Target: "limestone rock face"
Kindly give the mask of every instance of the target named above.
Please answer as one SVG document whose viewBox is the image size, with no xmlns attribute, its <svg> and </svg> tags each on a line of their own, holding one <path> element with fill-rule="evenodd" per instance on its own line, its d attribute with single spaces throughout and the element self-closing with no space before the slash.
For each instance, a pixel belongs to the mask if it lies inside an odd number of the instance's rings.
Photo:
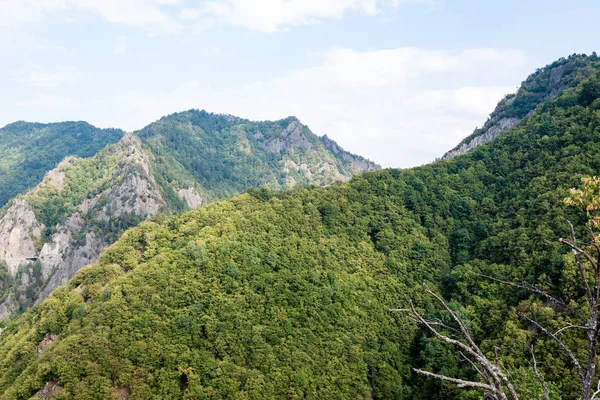
<svg viewBox="0 0 600 400">
<path fill-rule="evenodd" d="M 16 275 L 19 265 L 29 263 L 28 258 L 36 257 L 38 252 L 36 249 L 36 242 L 42 234 L 44 227 L 37 219 L 32 209 L 24 198 L 19 197 L 8 206 L 0 217 L 0 260 L 4 260 L 8 266 L 9 272 L 14 276 Z"/>
<path fill-rule="evenodd" d="M 109 184 L 93 197 L 84 199 L 64 221 L 53 228 L 51 237 L 43 237 L 45 227 L 38 221 L 26 195 L 15 200 L 6 210 L 0 219 L 0 260 L 5 260 L 12 276 L 16 277 L 19 266 L 25 266 L 20 274 L 16 293 L 11 293 L 0 305 L 0 319 L 5 318 L 19 308 L 18 298 L 22 299 L 31 285 L 37 285 L 38 298 L 25 300 L 25 305 L 35 300 L 36 304 L 46 298 L 50 292 L 70 279 L 79 269 L 98 260 L 103 249 L 113 242 L 122 230 L 157 213 L 165 204 L 161 191 L 150 171 L 149 163 L 138 139 L 130 134 L 126 134 L 113 148 L 119 163 L 112 170 Z M 42 183 L 29 192 L 34 195 L 49 184 L 60 191 L 64 188 L 66 176 L 65 169 L 70 167 L 68 159 L 59 164 L 56 169 L 47 173 Z M 38 263 L 39 269 L 37 273 L 31 268 L 33 260 Z M 129 225 L 121 221 L 122 226 L 114 227 L 114 223 L 119 220 L 130 221 Z M 190 202 L 198 201 L 190 193 Z"/>
<path fill-rule="evenodd" d="M 46 383 L 46 385 L 35 394 L 34 397 L 37 398 L 44 400 L 49 400 L 53 399 L 55 395 L 63 390 L 63 387 L 59 385 L 55 382 L 54 381 L 50 381 Z"/>
<path fill-rule="evenodd" d="M 366 172 L 375 171 L 381 168 L 380 166 L 371 161 L 360 156 L 355 155 L 345 151 L 339 147 L 339 146 L 336 142 L 332 140 L 326 135 L 320 138 L 325 147 L 333 153 L 340 157 L 344 161 L 349 163 L 353 166 L 356 171 L 361 172 Z"/>
<path fill-rule="evenodd" d="M 190 188 L 179 189 L 177 193 L 180 198 L 186 202 L 191 209 L 195 209 L 202 205 L 206 203 L 206 202 L 197 192 L 195 188 L 192 187 Z"/>
<path fill-rule="evenodd" d="M 43 278 L 46 282 L 39 295 L 36 303 L 46 298 L 52 290 L 61 285 L 83 267 L 98 260 L 103 249 L 112 243 L 108 237 L 100 232 L 85 230 L 89 225 L 97 222 L 108 224 L 111 219 L 128 215 L 143 220 L 159 211 L 164 202 L 158 186 L 150 172 L 147 158 L 141 149 L 140 141 L 130 134 L 125 134 L 120 143 L 123 155 L 120 159 L 119 168 L 114 169 L 115 185 L 109 187 L 91 199 L 85 200 L 64 224 L 58 226 L 50 241 L 44 244 L 40 256 Z M 80 235 L 85 231 L 85 236 Z"/>
<path fill-rule="evenodd" d="M 15 298 L 15 294 L 11 292 L 8 296 L 0 305 L 0 320 L 4 320 L 14 313 L 20 308 Z"/>
<path fill-rule="evenodd" d="M 477 147 L 493 140 L 505 131 L 517 125 L 521 120 L 517 118 L 503 118 L 480 135 L 475 137 L 466 143 L 462 143 L 456 148 L 446 153 L 443 157 L 443 159 L 449 159 L 466 153 Z"/>
<path fill-rule="evenodd" d="M 264 149 L 270 152 L 277 153 L 299 147 L 309 148 L 309 149 L 313 148 L 313 144 L 311 142 L 303 132 L 303 125 L 298 121 L 293 119 L 285 129 L 281 131 L 278 137 L 268 140 L 264 140 L 261 144 Z M 261 135 L 257 136 L 254 137 L 263 138 Z"/>
</svg>

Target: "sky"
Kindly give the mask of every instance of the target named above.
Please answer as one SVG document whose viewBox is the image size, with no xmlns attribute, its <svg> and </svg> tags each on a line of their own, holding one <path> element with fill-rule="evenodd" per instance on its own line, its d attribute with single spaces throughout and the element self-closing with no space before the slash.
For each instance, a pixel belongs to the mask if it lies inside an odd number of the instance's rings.
<svg viewBox="0 0 600 400">
<path fill-rule="evenodd" d="M 563 56 L 596 51 L 600 28 L 591 18 L 600 13 L 600 1 L 510 0 L 497 1 L 483 0 L 0 0 L 0 126 L 19 120 L 42 122 L 84 120 L 100 127 L 115 127 L 134 132 L 165 115 L 194 108 L 257 120 L 275 120 L 294 115 L 318 135 L 327 135 L 347 150 L 366 157 L 386 167 L 410 167 L 430 162 L 442 155 L 484 123 L 499 99 L 514 91 L 529 74 Z"/>
</svg>

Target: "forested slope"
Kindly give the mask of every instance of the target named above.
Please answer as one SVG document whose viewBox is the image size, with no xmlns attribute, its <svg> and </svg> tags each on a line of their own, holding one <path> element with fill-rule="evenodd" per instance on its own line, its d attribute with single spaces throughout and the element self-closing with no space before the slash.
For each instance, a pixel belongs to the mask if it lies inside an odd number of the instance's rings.
<svg viewBox="0 0 600 400">
<path fill-rule="evenodd" d="M 544 105 L 504 135 L 466 155 L 411 170 L 385 170 L 357 176 L 350 181 L 323 188 L 301 188 L 281 193 L 257 190 L 174 217 L 160 215 L 132 229 L 103 253 L 99 263 L 82 269 L 65 287 L 58 288 L 46 301 L 8 324 L 0 339 L 0 390 L 4 399 L 28 398 L 43 389 L 57 398 L 108 398 L 125 394 L 129 399 L 164 398 L 353 398 L 476 399 L 481 395 L 412 375 L 411 365 L 455 376 L 473 376 L 470 366 L 444 345 L 424 335 L 388 308 L 405 306 L 411 297 L 422 307 L 435 311 L 422 292 L 423 281 L 441 291 L 463 317 L 486 353 L 499 357 L 525 399 L 542 396 L 530 363 L 530 344 L 536 342 L 542 370 L 555 398 L 577 398 L 577 376 L 556 345 L 522 323 L 510 307 L 526 308 L 551 325 L 562 318 L 560 311 L 530 299 L 525 292 L 496 285 L 468 273 L 471 269 L 514 281 L 527 280 L 577 303 L 581 294 L 573 278 L 575 270 L 568 252 L 556 239 L 567 234 L 567 217 L 584 232 L 584 216 L 563 204 L 569 188 L 578 185 L 581 177 L 600 173 L 600 78 L 596 75 Z M 578 347 L 580 331 L 565 331 L 563 340 Z"/>
<path fill-rule="evenodd" d="M 45 177 L 38 185 L 0 209 L 0 320 L 43 299 L 56 287 L 82 267 L 97 260 L 103 248 L 114 242 L 124 231 L 158 212 L 171 213 L 195 208 L 210 201 L 230 197 L 251 188 L 287 189 L 299 184 L 320 186 L 349 179 L 355 174 L 380 168 L 376 164 L 345 151 L 327 137 L 318 137 L 293 117 L 277 121 L 255 122 L 227 115 L 218 115 L 198 110 L 190 110 L 165 117 L 138 132 L 124 134 L 120 131 L 101 131 L 84 123 L 42 124 L 15 123 L 0 131 L 0 156 L 4 151 L 17 158 L 30 157 L 30 164 L 10 164 L 12 158 L 7 158 L 4 163 L 11 178 L 3 182 L 0 168 L 0 193 L 18 192 L 21 184 L 26 186 L 35 176 L 31 162 L 41 167 L 37 171 Z M 87 158 L 68 156 L 53 169 L 46 171 L 58 155 L 94 152 L 93 156 Z M 97 142 L 107 134 L 122 135 L 117 143 L 111 143 L 99 151 Z"/>
<path fill-rule="evenodd" d="M 0 128 L 0 208 L 5 205 L 7 201 L 19 193 L 23 193 L 40 182 L 46 173 L 57 165 L 66 156 L 90 157 L 108 144 L 118 141 L 124 133 L 120 130 L 114 129 L 100 129 L 83 122 L 66 122 L 49 124 L 31 123 L 20 121 Z"/>
<path fill-rule="evenodd" d="M 167 116 L 135 133 L 152 155 L 152 168 L 158 182 L 165 191 L 171 210 L 183 210 L 182 206 L 167 186 L 172 186 L 176 189 L 192 188 L 198 193 L 203 203 L 234 196 L 249 188 L 289 189 L 298 184 L 322 186 L 335 182 L 348 180 L 354 174 L 380 169 L 377 164 L 345 151 L 327 137 L 319 137 L 313 133 L 294 116 L 276 121 L 256 122 L 228 115 L 213 114 L 202 110 L 190 110 Z"/>
</svg>

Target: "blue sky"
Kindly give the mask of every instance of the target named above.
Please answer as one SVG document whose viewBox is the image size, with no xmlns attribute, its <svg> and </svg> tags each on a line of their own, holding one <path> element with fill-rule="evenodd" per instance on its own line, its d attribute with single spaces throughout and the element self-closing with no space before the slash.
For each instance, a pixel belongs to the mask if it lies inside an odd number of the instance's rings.
<svg viewBox="0 0 600 400">
<path fill-rule="evenodd" d="M 408 167 L 432 161 L 484 123 L 495 104 L 537 68 L 572 53 L 590 53 L 596 49 L 600 28 L 592 20 L 600 11 L 597 1 L 513 0 L 493 1 L 437 0 L 0 0 L 0 126 L 18 120 L 46 122 L 83 119 L 98 126 L 136 130 L 166 114 L 196 108 L 259 120 L 296 116 L 318 135 L 328 134 L 345 148 L 389 167 Z"/>
</svg>

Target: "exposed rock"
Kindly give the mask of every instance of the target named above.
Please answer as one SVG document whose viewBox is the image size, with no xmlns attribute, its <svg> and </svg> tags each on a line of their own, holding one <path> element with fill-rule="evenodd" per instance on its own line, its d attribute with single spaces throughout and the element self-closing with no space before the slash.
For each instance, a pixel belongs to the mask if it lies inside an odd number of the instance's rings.
<svg viewBox="0 0 600 400">
<path fill-rule="evenodd" d="M 24 198 L 19 197 L 11 204 L 5 210 L 0 219 L 0 260 L 5 260 L 8 266 L 9 272 L 14 276 L 16 275 L 19 265 L 26 264 L 30 262 L 29 258 L 37 257 L 36 241 L 42 234 L 44 227 L 40 222 L 38 222 L 32 209 Z"/>
<path fill-rule="evenodd" d="M 128 388 L 124 387 L 118 387 L 114 389 L 116 399 L 121 400 L 128 400 L 130 395 L 130 391 Z"/>
<path fill-rule="evenodd" d="M 191 209 L 195 209 L 204 204 L 205 204 L 205 200 L 196 192 L 195 188 L 191 187 L 192 188 L 179 189 L 177 193 L 180 198 L 186 202 Z"/>
<path fill-rule="evenodd" d="M 448 159 L 464 154 L 477 147 L 493 140 L 506 130 L 516 126 L 521 120 L 517 118 L 503 118 L 482 133 L 466 143 L 463 143 L 456 148 L 446 153 L 443 157 L 443 159 Z"/>
<path fill-rule="evenodd" d="M 0 305 L 0 320 L 3 320 L 8 317 L 19 309 L 19 306 L 16 300 L 13 292 L 10 292 L 7 297 Z"/>
<path fill-rule="evenodd" d="M 63 390 L 64 388 L 53 381 L 48 381 L 45 386 L 37 392 L 34 396 L 35 397 L 45 400 L 50 400 L 54 398 L 54 395 Z"/>
<path fill-rule="evenodd" d="M 53 250 L 48 252 L 50 255 L 46 258 L 41 258 L 42 268 L 42 272 L 46 282 L 38 296 L 36 304 L 48 297 L 55 288 L 64 284 L 80 269 L 99 260 L 102 250 L 111 244 L 108 241 L 100 237 L 93 232 L 87 232 L 83 245 L 76 245 L 73 240 L 72 231 L 63 236 L 64 241 L 61 241 L 53 236 Z"/>
<path fill-rule="evenodd" d="M 299 147 L 309 148 L 312 149 L 313 145 L 303 132 L 303 126 L 298 120 L 294 120 L 276 137 L 269 140 L 268 139 L 261 142 L 261 146 L 266 150 L 270 152 L 277 153 Z"/>
<path fill-rule="evenodd" d="M 346 162 L 351 163 L 354 169 L 358 172 L 364 172 L 375 171 L 381 168 L 380 166 L 373 162 L 360 156 L 355 155 L 345 151 L 339 147 L 339 146 L 336 142 L 332 140 L 326 135 L 320 138 L 325 147 L 341 159 Z"/>
<path fill-rule="evenodd" d="M 65 168 L 69 166 L 72 157 L 67 157 L 62 161 L 52 170 L 46 173 L 42 183 L 44 184 L 39 186 L 50 184 L 54 186 L 59 189 L 63 189 L 64 185 L 64 180 L 66 176 L 64 170 Z"/>
<path fill-rule="evenodd" d="M 35 303 L 38 303 L 47 297 L 50 292 L 70 279 L 79 269 L 98 260 L 103 249 L 111 243 L 105 236 L 92 231 L 87 232 L 81 241 L 81 233 L 85 228 L 86 224 L 101 221 L 107 222 L 112 218 L 128 215 L 136 216 L 144 219 L 157 213 L 164 203 L 159 187 L 150 173 L 149 164 L 138 139 L 130 134 L 125 134 L 120 143 L 124 156 L 115 172 L 115 186 L 111 186 L 91 199 L 85 200 L 79 207 L 80 211 L 71 215 L 64 224 L 59 226 L 51 238 L 43 247 L 40 256 L 43 277 L 46 282 Z"/>
<path fill-rule="evenodd" d="M 298 164 L 296 163 L 292 160 L 287 159 L 282 163 L 284 164 L 283 169 L 283 171 L 287 173 L 294 172 L 299 172 L 305 176 L 306 178 L 310 180 L 312 178 L 313 174 L 310 169 L 306 163 Z"/>
<path fill-rule="evenodd" d="M 41 341 L 36 348 L 36 353 L 39 357 L 40 356 L 55 342 L 58 337 L 57 335 L 52 334 L 48 332 Z"/>
<path fill-rule="evenodd" d="M 318 173 L 322 175 L 333 175 L 333 179 L 337 181 L 341 181 L 342 182 L 347 181 L 351 178 L 339 172 L 339 170 L 332 164 L 328 162 L 326 162 L 322 164 L 322 166 L 318 169 Z"/>
</svg>

